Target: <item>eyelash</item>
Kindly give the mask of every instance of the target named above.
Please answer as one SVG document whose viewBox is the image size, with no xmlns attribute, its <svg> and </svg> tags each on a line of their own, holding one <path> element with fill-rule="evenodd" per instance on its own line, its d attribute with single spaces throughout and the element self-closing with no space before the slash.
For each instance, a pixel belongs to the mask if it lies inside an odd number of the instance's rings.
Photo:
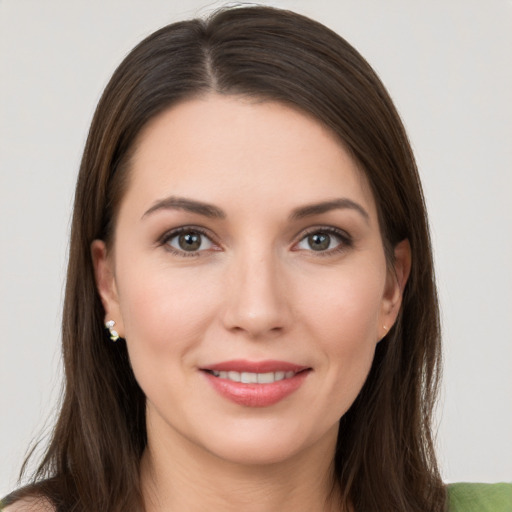
<svg viewBox="0 0 512 512">
<path fill-rule="evenodd" d="M 313 249 L 306 251 L 321 257 L 331 256 L 345 251 L 353 246 L 353 238 L 346 232 L 336 228 L 327 226 L 316 226 L 306 230 L 305 232 L 301 233 L 301 238 L 293 244 L 295 246 L 313 234 L 324 234 L 335 237 L 339 240 L 339 244 L 335 248 L 322 251 L 314 251 Z M 205 250 L 190 251 L 178 250 L 171 246 L 169 242 L 180 235 L 186 233 L 196 233 L 208 239 L 212 245 L 218 247 L 211 234 L 202 228 L 194 226 L 185 226 L 168 231 L 159 239 L 158 244 L 162 246 L 168 251 L 173 254 L 182 257 L 200 257 Z M 302 249 L 294 249 L 298 251 Z"/>
<path fill-rule="evenodd" d="M 158 244 L 162 246 L 173 255 L 184 257 L 199 257 L 203 251 L 189 251 L 179 250 L 171 246 L 169 242 L 180 235 L 186 233 L 193 233 L 198 234 L 208 239 L 214 247 L 219 245 L 214 242 L 212 235 L 202 228 L 194 226 L 182 226 L 184 227 L 177 228 L 165 233 L 159 240 Z"/>
<path fill-rule="evenodd" d="M 322 251 L 315 251 L 311 249 L 309 252 L 313 253 L 315 256 L 326 257 L 341 253 L 353 247 L 353 239 L 347 232 L 330 226 L 315 226 L 307 229 L 296 244 L 301 242 L 311 235 L 316 234 L 324 234 L 335 237 L 339 240 L 339 244 L 335 248 Z"/>
</svg>

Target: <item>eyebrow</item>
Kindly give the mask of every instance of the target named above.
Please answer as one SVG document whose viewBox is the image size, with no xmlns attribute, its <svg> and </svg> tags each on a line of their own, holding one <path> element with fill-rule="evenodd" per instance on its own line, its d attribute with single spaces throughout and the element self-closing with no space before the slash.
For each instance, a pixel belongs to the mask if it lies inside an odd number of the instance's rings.
<svg viewBox="0 0 512 512">
<path fill-rule="evenodd" d="M 160 210 L 182 210 L 201 215 L 210 218 L 225 219 L 226 215 L 224 211 L 216 206 L 199 201 L 175 196 L 171 196 L 157 201 L 143 214 L 142 218 Z M 322 214 L 337 209 L 351 209 L 357 211 L 368 223 L 370 218 L 367 211 L 359 204 L 347 198 L 340 198 L 307 205 L 299 207 L 293 210 L 289 217 L 293 221 L 299 220 L 307 217 Z"/>
<path fill-rule="evenodd" d="M 182 210 L 212 218 L 224 219 L 226 216 L 225 212 L 216 206 L 207 203 L 180 197 L 171 196 L 164 199 L 156 201 L 143 215 L 142 218 L 143 218 L 159 210 Z"/>
<path fill-rule="evenodd" d="M 322 214 L 337 209 L 350 209 L 359 213 L 365 220 L 368 223 L 370 219 L 368 212 L 359 204 L 348 198 L 341 198 L 312 204 L 296 208 L 292 212 L 290 216 L 290 220 L 298 220 L 307 217 Z"/>
</svg>

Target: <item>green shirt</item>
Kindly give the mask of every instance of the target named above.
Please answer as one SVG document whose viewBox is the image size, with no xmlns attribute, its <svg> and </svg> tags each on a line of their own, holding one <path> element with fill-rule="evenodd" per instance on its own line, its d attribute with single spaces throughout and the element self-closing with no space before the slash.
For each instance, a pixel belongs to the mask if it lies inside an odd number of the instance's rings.
<svg viewBox="0 0 512 512">
<path fill-rule="evenodd" d="M 448 512 L 512 512 L 512 483 L 498 483 L 494 484 L 476 483 L 457 483 L 448 485 L 449 508 Z"/>
</svg>

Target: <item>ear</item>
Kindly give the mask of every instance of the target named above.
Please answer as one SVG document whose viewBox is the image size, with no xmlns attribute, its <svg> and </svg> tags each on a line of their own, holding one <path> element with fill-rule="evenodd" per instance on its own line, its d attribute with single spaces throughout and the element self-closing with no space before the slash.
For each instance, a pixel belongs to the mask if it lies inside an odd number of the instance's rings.
<svg viewBox="0 0 512 512">
<path fill-rule="evenodd" d="M 406 239 L 397 244 L 394 249 L 394 258 L 393 267 L 389 269 L 386 281 L 386 286 L 383 299 L 378 338 L 379 340 L 383 338 L 391 328 L 395 322 L 401 307 L 403 294 L 411 269 L 411 250 L 409 241 Z"/>
<path fill-rule="evenodd" d="M 91 255 L 94 269 L 96 285 L 99 294 L 105 311 L 105 317 L 104 321 L 113 320 L 117 323 L 115 329 L 122 338 L 123 336 L 124 328 L 122 320 L 112 258 L 108 253 L 105 242 L 101 240 L 94 240 L 91 245 Z"/>
</svg>

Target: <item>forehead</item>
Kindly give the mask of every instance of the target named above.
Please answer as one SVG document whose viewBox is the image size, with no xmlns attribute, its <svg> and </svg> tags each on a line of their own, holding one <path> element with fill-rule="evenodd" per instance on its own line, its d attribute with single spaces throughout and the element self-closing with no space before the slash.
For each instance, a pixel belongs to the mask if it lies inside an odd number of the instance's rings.
<svg viewBox="0 0 512 512">
<path fill-rule="evenodd" d="M 139 135 L 131 162 L 129 183 L 126 200 L 152 201 L 167 194 L 183 195 L 210 202 L 229 200 L 234 205 L 236 198 L 244 205 L 271 204 L 305 203 L 324 200 L 342 195 L 364 203 L 370 211 L 374 211 L 373 197 L 364 173 L 333 132 L 311 116 L 278 102 L 258 101 L 243 97 L 212 94 L 181 102 L 152 119 Z"/>
</svg>

